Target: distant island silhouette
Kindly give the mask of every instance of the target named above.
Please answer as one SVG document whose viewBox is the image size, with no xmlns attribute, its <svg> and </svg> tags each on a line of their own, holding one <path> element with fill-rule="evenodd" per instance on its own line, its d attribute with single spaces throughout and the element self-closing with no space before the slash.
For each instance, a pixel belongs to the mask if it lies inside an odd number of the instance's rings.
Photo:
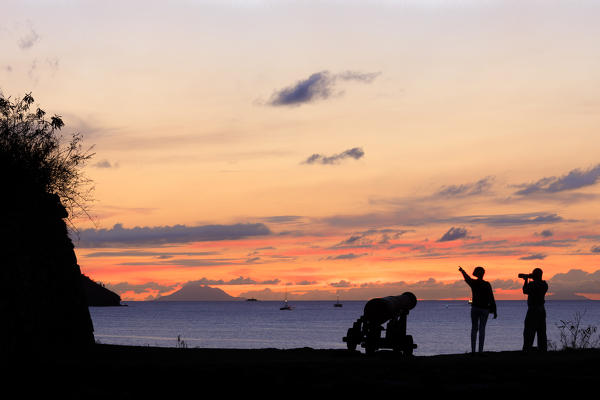
<svg viewBox="0 0 600 400">
<path fill-rule="evenodd" d="M 245 298 L 231 296 L 224 291 L 220 289 L 200 284 L 188 283 L 182 287 L 182 288 L 171 294 L 166 296 L 160 296 L 152 301 L 244 301 Z"/>
</svg>

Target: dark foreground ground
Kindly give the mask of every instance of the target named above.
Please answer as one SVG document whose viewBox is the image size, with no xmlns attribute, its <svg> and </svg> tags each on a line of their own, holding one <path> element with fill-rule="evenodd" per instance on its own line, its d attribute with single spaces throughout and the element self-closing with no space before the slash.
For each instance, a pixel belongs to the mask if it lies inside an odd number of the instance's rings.
<svg viewBox="0 0 600 400">
<path fill-rule="evenodd" d="M 263 349 L 258 350 L 196 349 L 138 347 L 97 345 L 90 352 L 66 356 L 36 355 L 2 360 L 2 390 L 5 394 L 11 387 L 17 389 L 18 396 L 5 398 L 47 398 L 56 394 L 63 398 L 143 399 L 152 398 L 171 399 L 231 396 L 298 397 L 341 394 L 349 396 L 376 395 L 400 397 L 405 395 L 452 394 L 492 397 L 521 396 L 528 393 L 595 398 L 600 390 L 600 350 L 551 352 L 546 354 L 513 352 L 484 353 L 479 356 L 465 354 L 404 358 L 382 351 L 370 356 L 356 352 L 352 353 L 345 350 L 315 350 L 307 348 L 290 350 Z"/>
</svg>

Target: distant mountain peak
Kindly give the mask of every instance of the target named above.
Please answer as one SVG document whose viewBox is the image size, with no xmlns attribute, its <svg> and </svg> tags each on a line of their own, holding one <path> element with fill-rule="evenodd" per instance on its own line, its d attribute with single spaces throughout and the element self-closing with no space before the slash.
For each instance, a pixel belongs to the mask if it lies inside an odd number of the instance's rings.
<svg viewBox="0 0 600 400">
<path fill-rule="evenodd" d="M 242 298 L 231 296 L 221 289 L 195 283 L 188 283 L 182 287 L 182 288 L 171 294 L 166 296 L 160 296 L 153 301 L 228 301 L 245 300 Z"/>
</svg>

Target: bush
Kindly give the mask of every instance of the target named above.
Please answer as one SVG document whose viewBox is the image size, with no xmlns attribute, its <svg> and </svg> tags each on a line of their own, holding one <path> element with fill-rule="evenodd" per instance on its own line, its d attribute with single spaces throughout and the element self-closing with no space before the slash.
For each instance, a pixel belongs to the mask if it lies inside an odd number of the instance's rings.
<svg viewBox="0 0 600 400">
<path fill-rule="evenodd" d="M 0 95 L 0 168 L 11 173 L 3 175 L 2 186 L 12 198 L 12 202 L 16 204 L 23 198 L 34 198 L 43 194 L 57 194 L 69 215 L 69 222 L 83 214 L 89 216 L 87 208 L 91 200 L 92 185 L 82 172 L 83 167 L 92 156 L 91 149 L 83 150 L 81 135 L 76 133 L 69 138 L 63 137 L 60 132 L 65 124 L 59 114 L 48 118 L 45 111 L 39 108 L 34 109 L 34 99 L 30 93 L 15 101 Z M 3 199 L 4 204 L 8 201 Z"/>
<path fill-rule="evenodd" d="M 576 312 L 571 320 L 560 320 L 560 324 L 556 324 L 560 332 L 560 342 L 562 346 L 562 349 L 583 349 L 597 347 L 600 345 L 600 336 L 595 337 L 597 330 L 597 326 L 592 325 L 588 325 L 584 327 L 582 321 L 585 314 L 585 310 L 583 313 Z"/>
</svg>

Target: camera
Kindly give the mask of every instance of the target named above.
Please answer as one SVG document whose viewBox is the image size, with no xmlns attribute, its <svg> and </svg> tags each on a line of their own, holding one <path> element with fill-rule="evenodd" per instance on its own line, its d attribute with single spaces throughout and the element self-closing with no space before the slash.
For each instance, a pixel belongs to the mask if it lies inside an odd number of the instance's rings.
<svg viewBox="0 0 600 400">
<path fill-rule="evenodd" d="M 519 272 L 518 277 L 524 279 L 528 279 L 532 278 L 531 274 L 528 274 L 520 273 Z"/>
</svg>

